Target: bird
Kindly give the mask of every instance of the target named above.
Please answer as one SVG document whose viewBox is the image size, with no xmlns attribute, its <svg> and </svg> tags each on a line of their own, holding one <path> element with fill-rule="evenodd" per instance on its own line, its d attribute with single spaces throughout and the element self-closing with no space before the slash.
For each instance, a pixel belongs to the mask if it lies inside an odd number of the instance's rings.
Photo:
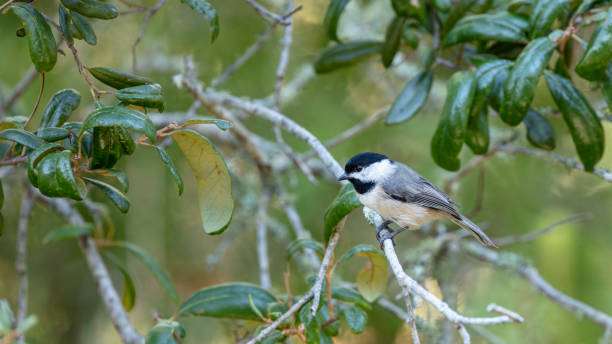
<svg viewBox="0 0 612 344">
<path fill-rule="evenodd" d="M 487 246 L 497 247 L 495 243 L 475 224 L 455 209 L 458 205 L 447 195 L 428 180 L 403 163 L 392 160 L 382 154 L 370 152 L 362 152 L 349 159 L 345 166 L 344 174 L 339 177 L 339 181 L 348 180 L 354 187 L 360 202 L 365 206 L 377 212 L 385 221 L 376 228 L 376 236 L 382 248 L 384 240 L 393 238 L 398 234 L 407 229 L 415 229 L 429 222 L 442 219 L 449 220 L 471 233 L 482 245 Z M 400 226 L 399 230 L 393 231 L 388 227 L 392 222 Z M 384 229 L 388 231 L 381 237 L 380 232 Z"/>
</svg>

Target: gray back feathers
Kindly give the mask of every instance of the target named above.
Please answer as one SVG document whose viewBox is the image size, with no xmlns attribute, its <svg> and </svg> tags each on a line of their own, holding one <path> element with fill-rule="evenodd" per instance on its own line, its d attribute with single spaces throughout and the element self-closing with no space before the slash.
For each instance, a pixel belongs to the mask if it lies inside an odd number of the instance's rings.
<svg viewBox="0 0 612 344">
<path fill-rule="evenodd" d="M 445 212 L 457 219 L 461 219 L 461 215 L 454 209 L 455 203 L 443 192 L 432 183 L 424 177 L 420 175 L 409 167 L 401 163 L 394 161 L 393 163 L 396 167 L 395 172 L 389 177 L 383 181 L 382 188 L 391 198 L 405 202 L 417 204 L 429 208 L 440 210 Z"/>
</svg>

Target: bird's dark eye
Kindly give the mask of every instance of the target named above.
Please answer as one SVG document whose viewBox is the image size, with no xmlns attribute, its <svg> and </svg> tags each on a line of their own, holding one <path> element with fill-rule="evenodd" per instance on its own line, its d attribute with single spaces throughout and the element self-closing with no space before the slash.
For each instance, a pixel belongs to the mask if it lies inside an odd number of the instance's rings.
<svg viewBox="0 0 612 344">
<path fill-rule="evenodd" d="M 359 166 L 356 168 L 356 172 L 361 172 L 363 169 L 363 167 Z"/>
</svg>

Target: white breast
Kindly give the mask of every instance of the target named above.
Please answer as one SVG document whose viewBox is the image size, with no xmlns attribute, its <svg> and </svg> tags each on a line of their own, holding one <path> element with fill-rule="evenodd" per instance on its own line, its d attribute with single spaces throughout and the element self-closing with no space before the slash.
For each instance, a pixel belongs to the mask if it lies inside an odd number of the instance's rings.
<svg viewBox="0 0 612 344">
<path fill-rule="evenodd" d="M 442 217 L 439 211 L 413 204 L 398 201 L 391 198 L 384 192 L 380 186 L 376 186 L 373 190 L 365 194 L 358 194 L 361 203 L 380 214 L 384 218 L 394 222 L 401 227 L 410 227 L 410 229 L 415 229 L 428 222 Z"/>
</svg>

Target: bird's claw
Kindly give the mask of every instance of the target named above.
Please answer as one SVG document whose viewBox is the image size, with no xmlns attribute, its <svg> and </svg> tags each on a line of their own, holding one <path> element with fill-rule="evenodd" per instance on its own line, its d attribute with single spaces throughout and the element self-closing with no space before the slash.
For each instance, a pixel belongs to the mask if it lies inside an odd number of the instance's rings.
<svg viewBox="0 0 612 344">
<path fill-rule="evenodd" d="M 384 241 L 390 238 L 395 248 L 396 244 L 393 237 L 409 228 L 405 227 L 398 230 L 394 231 L 388 228 L 386 228 L 388 232 L 381 236 L 377 235 L 377 238 L 379 241 L 380 246 L 381 250 L 384 250 Z"/>
<path fill-rule="evenodd" d="M 388 221 L 385 221 L 376 227 L 376 239 L 380 241 L 380 232 L 384 229 L 388 229 L 386 230 L 391 231 L 388 226 L 392 222 L 387 220 Z"/>
</svg>

